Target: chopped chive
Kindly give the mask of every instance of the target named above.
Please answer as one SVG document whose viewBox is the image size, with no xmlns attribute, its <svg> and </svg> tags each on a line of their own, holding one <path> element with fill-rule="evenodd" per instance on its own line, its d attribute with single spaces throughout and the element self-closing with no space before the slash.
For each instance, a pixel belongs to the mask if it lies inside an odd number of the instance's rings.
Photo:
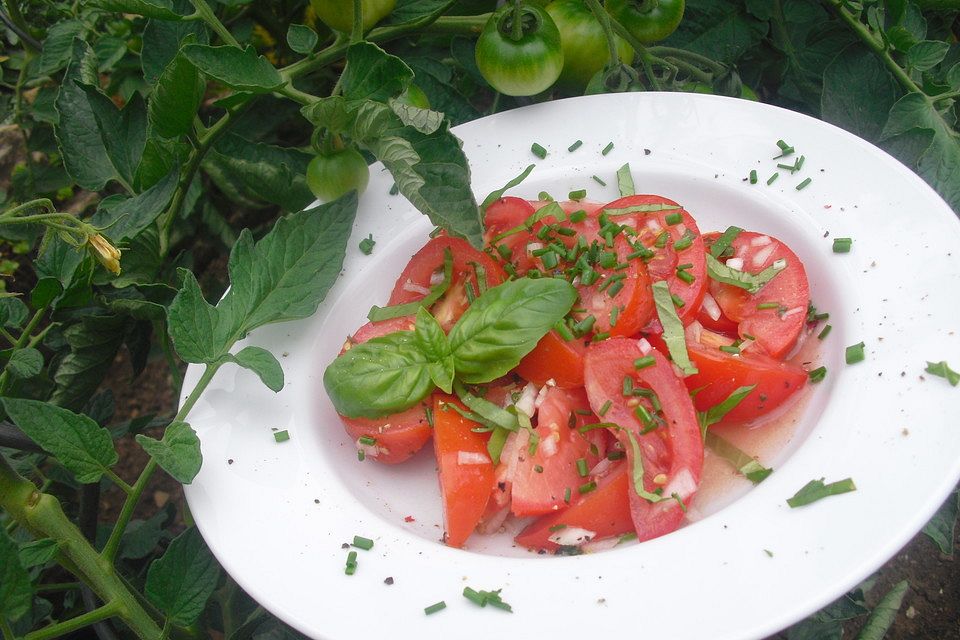
<svg viewBox="0 0 960 640">
<path fill-rule="evenodd" d="M 355 535 L 353 539 L 352 546 L 365 550 L 369 550 L 373 548 L 374 544 L 373 540 L 360 536 Z"/>
<path fill-rule="evenodd" d="M 669 233 L 666 231 L 662 231 L 657 237 L 654 242 L 654 246 L 658 248 L 664 248 L 669 240 Z"/>
<path fill-rule="evenodd" d="M 791 165 L 779 163 L 775 166 L 782 169 L 788 170 L 792 173 L 791 174 L 795 172 L 796 170 L 796 165 Z"/>
<path fill-rule="evenodd" d="M 645 356 L 634 360 L 634 365 L 635 369 L 640 370 L 654 365 L 656 361 L 655 360 L 654 356 Z"/>
<path fill-rule="evenodd" d="M 783 151 L 787 150 L 787 149 L 791 148 L 790 145 L 780 138 L 776 143 L 779 148 Z"/>
<path fill-rule="evenodd" d="M 809 177 L 805 179 L 794 188 L 798 191 L 799 191 L 803 189 L 807 186 L 812 182 L 812 178 Z"/>
<path fill-rule="evenodd" d="M 368 446 L 372 446 L 376 444 L 376 439 L 369 435 L 365 435 L 358 439 L 359 443 Z"/>
<path fill-rule="evenodd" d="M 612 406 L 612 400 L 607 400 L 602 406 L 598 412 L 598 416 L 603 417 L 607 413 Z"/>
<path fill-rule="evenodd" d="M 767 179 L 766 183 L 768 186 L 775 182 L 779 176 L 779 172 L 775 172 Z"/>
<path fill-rule="evenodd" d="M 611 327 L 615 327 L 621 311 L 621 306 L 615 305 L 611 310 L 609 316 L 609 324 Z"/>
<path fill-rule="evenodd" d="M 538 195 L 538 200 L 543 201 L 553 202 L 554 198 L 546 191 L 541 191 Z"/>
<path fill-rule="evenodd" d="M 623 459 L 626 455 L 624 451 L 620 450 L 612 450 L 607 452 L 606 459 L 613 461 Z"/>
<path fill-rule="evenodd" d="M 496 249 L 499 255 L 505 260 L 509 261 L 512 257 L 512 250 L 506 245 L 500 244 L 496 245 Z"/>
<path fill-rule="evenodd" d="M 611 336 L 609 332 L 599 332 L 592 337 L 592 342 L 599 342 L 607 339 Z"/>
<path fill-rule="evenodd" d="M 556 323 L 553 328 L 561 337 L 563 340 L 568 342 L 573 340 L 575 337 L 565 323 L 561 320 Z"/>
<path fill-rule="evenodd" d="M 589 410 L 585 409 L 576 409 L 575 408 L 574 413 L 578 415 L 589 416 L 593 413 Z"/>
<path fill-rule="evenodd" d="M 466 282 L 464 288 L 464 292 L 466 296 L 468 303 L 473 303 L 477 296 L 473 286 L 471 282 Z"/>
<path fill-rule="evenodd" d="M 487 603 L 485 598 L 481 594 L 470 587 L 466 586 L 462 592 L 463 596 L 472 602 L 482 607 L 484 607 Z"/>
<path fill-rule="evenodd" d="M 531 151 L 533 154 L 541 159 L 545 159 L 547 155 L 547 151 L 544 147 L 537 143 L 533 143 L 531 147 Z"/>
<path fill-rule="evenodd" d="M 290 438 L 289 434 L 287 430 L 281 430 L 283 431 L 278 431 L 273 434 L 276 442 L 279 443 L 284 442 L 289 440 Z"/>
<path fill-rule="evenodd" d="M 832 249 L 834 253 L 849 253 L 851 249 L 852 243 L 852 238 L 834 238 Z"/>
<path fill-rule="evenodd" d="M 614 144 L 613 142 L 609 142 L 604 148 L 601 153 L 604 157 L 605 156 L 614 148 Z"/>
<path fill-rule="evenodd" d="M 758 178 L 756 170 L 752 170 L 750 171 L 749 180 L 750 184 L 755 184 L 758 182 Z"/>
<path fill-rule="evenodd" d="M 677 269 L 676 276 L 686 284 L 692 284 L 696 279 L 694 275 L 685 270 Z"/>
<path fill-rule="evenodd" d="M 424 410 L 427 421 L 430 428 L 434 428 L 434 418 L 433 411 L 432 407 L 428 406 Z"/>
<path fill-rule="evenodd" d="M 356 558 L 357 558 L 357 551 L 350 551 L 348 554 L 345 566 L 345 573 L 348 575 L 353 575 L 355 572 L 358 565 Z"/>
<path fill-rule="evenodd" d="M 795 169 L 798 170 L 802 167 L 805 161 L 805 156 L 801 155 L 795 164 Z"/>
<path fill-rule="evenodd" d="M 365 460 L 365 454 L 364 450 L 361 449 L 357 451 L 357 453 L 358 461 L 362 461 L 361 462 Z"/>
<path fill-rule="evenodd" d="M 587 215 L 586 211 L 582 210 L 578 210 L 570 214 L 569 217 L 570 222 L 577 223 L 581 222 L 586 219 Z"/>
<path fill-rule="evenodd" d="M 602 186 L 606 186 L 607 184 L 604 180 L 593 174 L 592 179 Z"/>
<path fill-rule="evenodd" d="M 631 396 L 633 393 L 633 379 L 629 376 L 624 376 L 622 384 L 622 396 Z"/>
<path fill-rule="evenodd" d="M 568 526 L 565 524 L 559 523 L 549 527 L 549 531 L 553 532 L 565 529 Z"/>
<path fill-rule="evenodd" d="M 680 223 L 684 220 L 682 214 L 678 213 L 672 213 L 665 216 L 665 221 L 667 225 L 672 226 Z"/>
<path fill-rule="evenodd" d="M 578 490 L 580 494 L 585 494 L 591 492 L 597 488 L 597 483 L 594 481 L 590 481 L 579 486 Z"/>
<path fill-rule="evenodd" d="M 371 233 L 368 237 L 360 241 L 359 248 L 362 253 L 370 256 L 376 243 L 373 239 Z"/>
<path fill-rule="evenodd" d="M 580 477 L 586 477 L 588 474 L 588 469 L 586 460 L 583 458 L 577 458 L 576 463 L 577 471 Z"/>
<path fill-rule="evenodd" d="M 824 327 L 817 336 L 818 339 L 821 340 L 825 339 L 829 334 L 833 326 L 828 324 L 824 326 Z"/>
<path fill-rule="evenodd" d="M 691 230 L 687 230 L 680 239 L 674 242 L 674 249 L 677 251 L 681 251 L 686 249 L 690 247 L 692 243 L 696 236 Z"/>
<path fill-rule="evenodd" d="M 735 346 L 731 346 L 723 345 L 719 347 L 719 350 L 728 353 L 739 355 L 741 350 Z"/>
<path fill-rule="evenodd" d="M 624 285 L 622 281 L 617 281 L 609 288 L 608 295 L 612 298 L 614 297 L 623 289 Z"/>
<path fill-rule="evenodd" d="M 534 471 L 537 473 L 543 473 L 543 467 L 540 465 L 538 464 L 534 466 Z"/>
<path fill-rule="evenodd" d="M 677 308 L 681 308 L 685 306 L 685 302 L 678 295 L 671 293 L 670 296 L 675 307 Z"/>
<path fill-rule="evenodd" d="M 578 139 L 572 144 L 568 147 L 568 152 L 571 152 L 575 151 L 582 146 L 583 142 L 582 141 Z"/>
<path fill-rule="evenodd" d="M 861 342 L 847 347 L 845 353 L 845 360 L 847 365 L 858 363 L 865 359 L 865 354 L 864 350 L 865 344 Z"/>
<path fill-rule="evenodd" d="M 765 303 L 761 303 L 756 305 L 756 310 L 779 309 L 782 305 L 778 302 L 767 302 Z"/>
<path fill-rule="evenodd" d="M 582 335 L 588 333 L 592 328 L 596 320 L 595 316 L 591 314 L 574 324 L 572 328 L 575 334 Z"/>
<path fill-rule="evenodd" d="M 551 250 L 541 256 L 541 260 L 544 268 L 550 270 L 554 269 L 558 266 L 559 260 L 557 254 Z"/>
<path fill-rule="evenodd" d="M 446 608 L 446 604 L 443 600 L 429 606 L 424 609 L 425 615 L 430 615 L 442 610 Z"/>
<path fill-rule="evenodd" d="M 577 201 L 581 200 L 586 197 L 587 192 L 586 189 L 580 189 L 569 192 L 568 199 L 572 200 Z"/>
<path fill-rule="evenodd" d="M 829 319 L 830 315 L 828 312 L 822 312 L 818 313 L 814 313 L 813 318 L 815 321 L 820 321 Z"/>
<path fill-rule="evenodd" d="M 818 368 L 813 370 L 808 373 L 809 379 L 812 383 L 816 383 L 821 381 L 825 378 L 827 371 L 826 366 L 822 366 Z"/>
<path fill-rule="evenodd" d="M 571 498 L 571 490 L 568 486 L 565 490 L 564 497 L 564 501 L 566 504 L 570 504 Z"/>
<path fill-rule="evenodd" d="M 649 412 L 643 405 L 638 405 L 634 411 L 635 415 L 640 419 L 645 426 L 649 426 L 650 424 L 654 422 L 654 418 Z"/>
</svg>

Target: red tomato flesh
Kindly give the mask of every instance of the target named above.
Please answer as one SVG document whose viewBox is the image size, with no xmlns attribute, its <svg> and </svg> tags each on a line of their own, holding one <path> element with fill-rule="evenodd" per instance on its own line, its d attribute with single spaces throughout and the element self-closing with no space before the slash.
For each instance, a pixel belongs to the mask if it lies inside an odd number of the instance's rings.
<svg viewBox="0 0 960 640">
<path fill-rule="evenodd" d="M 522 359 L 516 371 L 523 378 L 542 386 L 552 379 L 557 387 L 565 389 L 583 387 L 583 357 L 585 349 L 584 340 L 576 339 L 569 341 L 565 340 L 552 329 L 540 340 L 535 348 Z"/>
</svg>

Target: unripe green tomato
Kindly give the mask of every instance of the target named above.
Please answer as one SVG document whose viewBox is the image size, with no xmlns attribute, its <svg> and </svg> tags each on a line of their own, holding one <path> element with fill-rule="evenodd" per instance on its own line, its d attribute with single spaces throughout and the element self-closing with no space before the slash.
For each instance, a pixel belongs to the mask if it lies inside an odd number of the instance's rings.
<svg viewBox="0 0 960 640">
<path fill-rule="evenodd" d="M 683 92 L 687 92 L 705 94 L 716 94 L 715 90 L 708 84 L 701 82 L 691 82 L 683 85 L 680 89 Z M 740 98 L 752 101 L 759 101 L 759 97 L 753 89 L 745 84 L 741 84 Z"/>
<path fill-rule="evenodd" d="M 327 202 L 337 199 L 350 191 L 355 190 L 360 194 L 365 190 L 369 180 L 369 171 L 366 161 L 360 153 L 354 148 L 344 148 L 328 154 L 319 154 L 312 159 L 308 165 L 306 172 L 306 181 L 309 188 L 320 201 Z"/>
<path fill-rule="evenodd" d="M 666 38 L 676 30 L 682 20 L 685 7 L 685 0 L 606 0 L 605 5 L 609 13 L 627 30 L 642 43 L 650 43 L 657 42 Z"/>
<path fill-rule="evenodd" d="M 346 33 L 351 33 L 353 26 L 353 0 L 310 0 L 313 9 L 319 19 L 332 29 Z M 363 31 L 365 33 L 377 23 L 391 13 L 396 4 L 396 0 L 362 0 Z"/>
<path fill-rule="evenodd" d="M 513 96 L 530 96 L 544 91 L 554 84 L 562 70 L 564 61 L 559 32 L 550 15 L 536 5 L 525 5 L 521 7 L 522 23 L 527 26 L 519 39 L 514 40 L 512 33 L 514 7 L 511 2 L 493 14 L 484 27 L 476 46 L 476 61 L 481 74 L 492 87 L 502 94 Z"/>
<path fill-rule="evenodd" d="M 397 97 L 397 101 L 406 105 L 422 109 L 430 109 L 430 103 L 426 94 L 416 85 L 411 83 L 403 93 Z"/>
<path fill-rule="evenodd" d="M 582 0 L 556 0 L 547 5 L 546 10 L 554 20 L 560 33 L 564 60 L 564 66 L 557 85 L 567 91 L 582 92 L 596 73 L 602 70 L 609 60 L 608 44 L 603 28 L 590 9 Z M 619 59 L 626 64 L 631 64 L 634 51 L 622 38 L 616 37 Z"/>
</svg>

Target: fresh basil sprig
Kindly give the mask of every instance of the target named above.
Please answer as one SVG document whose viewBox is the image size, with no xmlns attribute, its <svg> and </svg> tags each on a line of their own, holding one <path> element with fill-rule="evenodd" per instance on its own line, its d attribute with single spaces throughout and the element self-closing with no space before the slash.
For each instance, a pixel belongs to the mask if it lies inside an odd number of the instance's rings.
<svg viewBox="0 0 960 640">
<path fill-rule="evenodd" d="M 425 308 L 418 309 L 414 331 L 395 332 L 352 347 L 332 362 L 324 372 L 324 385 L 338 414 L 353 418 L 379 418 L 410 408 L 438 387 L 449 393 L 456 380 L 470 384 L 488 382 L 501 376 L 516 367 L 553 325 L 565 316 L 576 300 L 576 289 L 565 280 L 546 278 L 534 280 L 523 278 L 491 288 L 478 297 L 446 337 L 437 322 Z"/>
</svg>

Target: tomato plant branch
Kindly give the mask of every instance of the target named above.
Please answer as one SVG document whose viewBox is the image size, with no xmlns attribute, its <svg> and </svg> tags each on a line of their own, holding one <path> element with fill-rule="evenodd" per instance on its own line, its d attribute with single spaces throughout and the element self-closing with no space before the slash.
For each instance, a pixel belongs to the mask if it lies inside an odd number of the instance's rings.
<svg viewBox="0 0 960 640">
<path fill-rule="evenodd" d="M 22 640 L 47 640 L 65 635 L 93 624 L 117 616 L 120 612 L 120 603 L 116 601 L 111 601 L 101 607 L 64 621 L 56 623 L 24 635 Z"/>
<path fill-rule="evenodd" d="M 708 57 L 684 49 L 658 45 L 646 49 L 650 54 L 657 57 L 668 57 L 684 60 L 689 63 L 701 66 L 707 68 L 713 74 L 717 75 L 723 73 L 726 69 L 724 65 Z"/>
<path fill-rule="evenodd" d="M 680 59 L 671 56 L 664 58 L 666 61 L 678 68 L 684 71 L 689 75 L 699 81 L 707 83 L 711 82 L 713 78 L 712 74 L 704 71 L 698 67 Z"/>
<path fill-rule="evenodd" d="M 20 10 L 17 0 L 5 0 L 4 4 L 7 9 L 9 17 L 15 28 L 11 29 L 17 34 L 26 50 L 33 53 L 38 53 L 42 47 L 31 35 L 26 21 Z"/>
<path fill-rule="evenodd" d="M 32 333 L 42 318 L 47 308 L 47 305 L 36 311 L 24 329 L 19 338 L 13 346 L 11 351 L 14 352 L 25 347 L 29 341 Z M 5 369 L 0 375 L 0 398 L 6 394 L 9 381 L 9 372 Z"/>
<path fill-rule="evenodd" d="M 132 492 L 132 487 L 116 474 L 116 473 L 109 469 L 107 469 L 105 473 L 109 479 L 128 495 Z"/>
<path fill-rule="evenodd" d="M 653 69 L 652 64 L 657 59 L 651 55 L 646 46 L 635 37 L 618 21 L 607 12 L 603 11 L 607 16 L 609 24 L 613 31 L 627 42 L 634 50 L 636 54 L 640 59 L 644 70 L 644 73 L 651 85 L 656 90 L 662 90 L 662 86 Z M 587 0 L 588 3 L 592 2 L 596 3 L 596 0 Z"/>
<path fill-rule="evenodd" d="M 4 616 L 0 614 L 0 632 L 2 632 L 2 638 L 5 640 L 15 640 L 15 636 L 13 631 L 11 627 Z"/>
<path fill-rule="evenodd" d="M 191 3 L 194 7 L 196 15 L 212 29 L 227 44 L 238 48 L 242 48 L 239 43 L 216 16 L 211 7 L 207 4 L 206 0 L 191 0 Z"/>
<path fill-rule="evenodd" d="M 11 333 L 4 328 L 0 326 L 0 337 L 2 337 L 6 340 L 12 345 L 16 344 L 17 340 Z"/>
<path fill-rule="evenodd" d="M 616 41 L 616 35 L 611 25 L 612 18 L 606 10 L 599 4 L 597 0 L 586 0 L 587 5 L 600 24 L 604 32 L 606 39 L 608 48 L 609 64 L 617 64 L 619 60 L 619 54 Z"/>
<path fill-rule="evenodd" d="M 352 28 L 350 36 L 350 43 L 353 44 L 363 40 L 363 4 L 362 0 L 353 0 L 353 17 Z"/>
<path fill-rule="evenodd" d="M 890 55 L 885 44 L 876 38 L 866 26 L 857 19 L 845 8 L 840 0 L 827 0 L 837 14 L 850 28 L 867 47 L 871 50 L 888 69 L 898 82 L 907 92 L 916 93 L 924 93 L 897 62 Z"/>
</svg>

